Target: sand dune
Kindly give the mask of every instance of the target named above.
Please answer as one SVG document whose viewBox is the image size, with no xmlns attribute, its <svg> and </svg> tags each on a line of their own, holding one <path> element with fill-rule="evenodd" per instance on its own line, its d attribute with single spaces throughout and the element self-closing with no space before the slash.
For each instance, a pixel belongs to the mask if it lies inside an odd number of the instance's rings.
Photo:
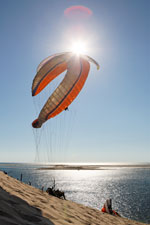
<svg viewBox="0 0 150 225">
<path fill-rule="evenodd" d="M 52 196 L 50 196 L 45 192 L 23 183 L 7 175 L 0 171 L 0 225 L 72 225 L 79 225 L 83 224 L 88 225 L 141 225 L 144 223 L 141 223 L 123 218 L 117 217 L 103 213 L 98 210 L 75 203 L 71 201 L 66 200 L 62 200 Z"/>
</svg>

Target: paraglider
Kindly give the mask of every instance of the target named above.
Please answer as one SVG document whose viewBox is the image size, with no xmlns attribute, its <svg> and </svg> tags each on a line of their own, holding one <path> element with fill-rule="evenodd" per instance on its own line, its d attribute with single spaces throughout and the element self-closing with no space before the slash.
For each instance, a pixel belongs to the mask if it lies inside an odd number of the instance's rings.
<svg viewBox="0 0 150 225">
<path fill-rule="evenodd" d="M 112 215 L 121 217 L 119 213 L 112 209 L 112 199 L 107 199 L 103 206 L 101 210 L 103 213 L 107 213 Z"/>
<path fill-rule="evenodd" d="M 40 128 L 44 122 L 45 122 L 49 119 L 54 117 L 63 111 L 68 109 L 68 107 L 73 101 L 77 96 L 83 87 L 88 75 L 90 68 L 90 63 L 88 62 L 93 62 L 99 70 L 99 64 L 95 60 L 90 57 L 86 55 L 78 55 L 70 52 L 63 53 L 57 54 L 50 56 L 41 62 L 37 69 L 37 73 L 33 81 L 32 88 L 32 96 L 39 94 L 50 82 L 66 70 L 67 70 L 65 77 L 59 85 L 51 95 L 43 107 L 38 117 L 32 124 L 33 128 Z"/>
</svg>

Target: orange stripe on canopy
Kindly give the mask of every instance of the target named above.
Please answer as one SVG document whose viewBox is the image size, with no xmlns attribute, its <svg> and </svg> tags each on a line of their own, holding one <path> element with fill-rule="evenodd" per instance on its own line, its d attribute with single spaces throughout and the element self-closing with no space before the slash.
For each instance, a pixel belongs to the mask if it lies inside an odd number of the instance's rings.
<svg viewBox="0 0 150 225">
<path fill-rule="evenodd" d="M 82 58 L 80 59 L 81 65 L 80 63 L 81 68 L 80 73 L 77 78 L 76 82 L 72 85 L 71 89 L 69 90 L 67 94 L 64 98 L 63 101 L 62 100 L 60 104 L 58 104 L 58 105 L 54 111 L 48 115 L 47 120 L 53 117 L 54 117 L 67 108 L 77 96 L 83 87 L 88 75 L 90 67 L 90 65 L 88 61 Z"/>
<path fill-rule="evenodd" d="M 40 93 L 47 85 L 49 83 L 59 75 L 64 72 L 67 68 L 67 64 L 68 63 L 64 62 L 58 65 L 52 70 L 47 74 L 46 75 L 38 84 L 36 88 L 36 90 L 33 95 L 35 96 L 36 95 Z"/>
</svg>

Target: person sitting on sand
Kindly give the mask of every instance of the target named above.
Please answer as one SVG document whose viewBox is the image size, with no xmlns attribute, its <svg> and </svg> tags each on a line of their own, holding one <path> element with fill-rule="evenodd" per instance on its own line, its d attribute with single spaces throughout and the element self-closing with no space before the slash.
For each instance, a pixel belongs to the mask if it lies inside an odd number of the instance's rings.
<svg viewBox="0 0 150 225">
<path fill-rule="evenodd" d="M 102 212 L 112 214 L 110 215 L 120 216 L 117 212 L 112 209 L 112 199 L 107 199 L 104 205 L 103 204 L 103 208 L 101 210 Z"/>
<path fill-rule="evenodd" d="M 112 206 L 112 200 L 111 199 L 107 199 L 103 206 L 104 207 L 100 210 L 103 212 L 111 214 L 113 213 Z"/>
</svg>

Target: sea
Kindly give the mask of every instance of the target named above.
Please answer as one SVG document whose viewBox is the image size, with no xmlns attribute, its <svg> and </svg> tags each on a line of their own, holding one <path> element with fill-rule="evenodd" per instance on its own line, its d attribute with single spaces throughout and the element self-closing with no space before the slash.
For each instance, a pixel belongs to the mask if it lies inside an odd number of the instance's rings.
<svg viewBox="0 0 150 225">
<path fill-rule="evenodd" d="M 107 199 L 110 198 L 112 199 L 112 205 L 113 209 L 119 213 L 123 217 L 142 222 L 149 224 L 150 222 L 150 167 L 117 167 L 117 165 L 114 167 L 106 167 L 100 170 L 38 170 L 38 168 L 46 166 L 41 164 L 5 163 L 0 163 L 0 170 L 7 172 L 11 176 L 17 179 L 20 179 L 22 173 L 22 179 L 25 184 L 31 182 L 31 185 L 40 189 L 44 186 L 44 190 L 53 185 L 55 180 L 56 189 L 57 188 L 65 192 L 66 199 L 100 210 Z"/>
</svg>

